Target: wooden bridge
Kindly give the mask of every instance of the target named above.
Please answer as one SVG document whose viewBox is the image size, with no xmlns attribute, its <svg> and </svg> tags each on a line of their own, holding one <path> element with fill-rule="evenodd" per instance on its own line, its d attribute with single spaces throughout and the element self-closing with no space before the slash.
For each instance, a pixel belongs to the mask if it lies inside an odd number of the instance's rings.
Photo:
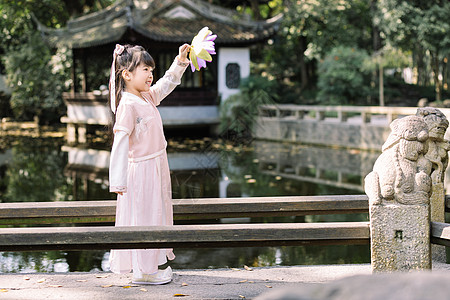
<svg viewBox="0 0 450 300">
<path fill-rule="evenodd" d="M 369 222 L 350 222 L 237 224 L 189 225 L 126 227 L 103 226 L 107 223 L 114 221 L 116 201 L 74 201 L 72 202 L 9 203 L 0 203 L 0 226 L 0 251 L 80 250 L 107 249 L 168 248 L 215 247 L 293 245 L 368 244 L 370 241 Z M 334 196 L 265 197 L 235 198 L 190 199 L 174 200 L 174 220 L 183 220 L 273 216 L 289 216 L 364 213 L 368 213 L 368 200 L 366 195 Z M 432 243 L 450 246 L 450 224 L 432 222 Z M 450 197 L 446 197 L 446 209 L 450 212 Z M 81 227 L 73 227 L 74 223 L 89 225 Z M 56 224 L 67 224 L 63 227 L 55 227 Z M 16 227 L 25 225 L 34 227 Z M 46 224 L 51 226 L 42 227 Z"/>
</svg>

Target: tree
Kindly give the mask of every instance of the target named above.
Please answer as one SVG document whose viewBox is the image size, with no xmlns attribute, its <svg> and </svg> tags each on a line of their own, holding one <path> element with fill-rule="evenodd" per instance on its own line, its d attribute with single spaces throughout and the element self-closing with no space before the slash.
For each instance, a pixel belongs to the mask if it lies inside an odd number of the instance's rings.
<svg viewBox="0 0 450 300">
<path fill-rule="evenodd" d="M 282 6 L 282 0 L 228 0 L 223 1 L 215 0 L 210 0 L 210 2 L 216 5 L 228 8 L 234 9 L 239 12 L 243 13 L 247 13 L 253 16 L 254 19 L 259 20 L 270 18 L 279 13 Z"/>
<path fill-rule="evenodd" d="M 51 0 L 22 0 L 14 1 L 0 0 L 0 10 L 2 14 L 0 21 L 0 38 L 3 42 L 0 46 L 0 52 L 7 76 L 8 81 L 12 91 L 11 106 L 16 117 L 22 120 L 28 120 L 36 116 L 43 122 L 47 123 L 55 121 L 62 115 L 64 107 L 61 94 L 68 86 L 67 78 L 71 78 L 68 73 L 71 64 L 67 64 L 69 54 L 67 49 L 60 49 L 56 51 L 44 44 L 32 20 L 32 14 L 42 23 L 49 27 L 58 28 L 63 26 L 71 16 L 100 9 L 113 2 L 112 0 L 83 0 L 73 1 Z"/>
<path fill-rule="evenodd" d="M 378 14 L 376 18 L 377 23 L 387 40 L 393 45 L 401 48 L 406 51 L 411 50 L 415 52 L 416 56 L 416 62 L 419 73 L 419 85 L 425 82 L 424 78 L 427 76 L 424 59 L 427 51 L 429 52 L 432 61 L 431 66 L 433 72 L 434 82 L 436 89 L 436 101 L 441 100 L 442 88 L 442 80 L 439 75 L 442 73 L 444 64 L 450 47 L 450 21 L 448 17 L 450 13 L 450 2 L 443 0 L 429 1 L 413 0 L 409 1 L 395 0 L 379 0 L 378 7 Z"/>
<path fill-rule="evenodd" d="M 16 118 L 23 120 L 29 120 L 37 117 L 41 123 L 52 123 L 57 122 L 64 112 L 65 107 L 62 101 L 62 92 L 68 89 L 69 85 L 66 78 L 69 78 L 70 62 L 67 53 L 68 49 L 61 49 L 53 55 L 38 33 L 29 35 L 29 40 L 19 47 L 15 47 L 16 51 L 9 51 L 4 57 L 5 68 L 7 75 L 7 80 L 10 86 L 12 93 L 10 104 Z"/>
<path fill-rule="evenodd" d="M 339 45 L 367 49 L 372 46 L 372 29 L 371 6 L 367 1 L 359 0 L 344 1 L 340 0 L 307 0 L 303 1 L 287 1 L 284 18 L 280 32 L 274 40 L 274 44 L 269 46 L 266 62 L 270 67 L 270 73 L 279 80 L 298 81 L 302 90 L 313 87 L 316 75 L 315 62 L 322 59 L 331 49 Z"/>
<path fill-rule="evenodd" d="M 364 63 L 369 57 L 365 50 L 348 47 L 340 46 L 331 50 L 330 52 L 319 65 L 319 74 L 318 85 L 319 89 L 318 98 L 322 103 L 333 104 L 363 104 L 368 95 L 368 73 L 363 70 Z"/>
</svg>

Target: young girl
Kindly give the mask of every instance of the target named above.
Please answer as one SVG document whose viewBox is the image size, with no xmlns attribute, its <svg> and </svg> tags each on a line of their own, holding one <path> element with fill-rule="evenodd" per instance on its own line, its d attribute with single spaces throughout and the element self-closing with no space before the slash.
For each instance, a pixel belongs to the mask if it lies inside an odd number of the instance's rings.
<svg viewBox="0 0 450 300">
<path fill-rule="evenodd" d="M 179 47 L 179 54 L 163 77 L 152 86 L 153 76 L 152 72 L 155 66 L 154 60 L 142 46 L 117 45 L 113 55 L 113 63 L 111 68 L 110 89 L 110 98 L 111 110 L 115 113 L 114 140 L 111 153 L 110 168 L 110 191 L 118 193 L 115 226 L 138 226 L 173 225 L 173 218 L 170 176 L 166 151 L 166 141 L 164 136 L 161 118 L 156 106 L 180 84 L 182 75 L 189 64 L 187 57 L 190 46 L 186 44 Z M 140 284 L 163 284 L 172 281 L 172 271 L 170 267 L 164 270 L 158 270 L 158 266 L 167 263 L 167 258 L 173 261 L 175 257 L 171 249 L 153 249 L 151 250 L 111 250 L 110 259 L 111 271 L 115 273 L 125 273 L 133 271 L 133 283 Z"/>
</svg>

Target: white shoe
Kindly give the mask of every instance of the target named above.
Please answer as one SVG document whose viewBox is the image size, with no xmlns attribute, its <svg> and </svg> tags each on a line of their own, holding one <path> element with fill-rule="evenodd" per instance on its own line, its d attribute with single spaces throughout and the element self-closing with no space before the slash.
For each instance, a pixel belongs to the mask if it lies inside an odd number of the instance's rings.
<svg viewBox="0 0 450 300">
<path fill-rule="evenodd" d="M 143 274 L 141 278 L 133 278 L 132 283 L 135 284 L 144 284 L 159 285 L 168 283 L 172 281 L 172 279 L 173 273 L 171 268 L 170 266 L 163 270 L 158 270 L 158 272 L 154 274 Z"/>
</svg>

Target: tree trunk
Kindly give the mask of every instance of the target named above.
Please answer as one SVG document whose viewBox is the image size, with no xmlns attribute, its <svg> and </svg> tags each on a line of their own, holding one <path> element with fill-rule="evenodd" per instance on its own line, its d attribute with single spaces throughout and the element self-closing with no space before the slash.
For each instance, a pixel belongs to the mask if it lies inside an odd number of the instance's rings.
<svg viewBox="0 0 450 300">
<path fill-rule="evenodd" d="M 427 79 L 426 81 L 427 76 L 426 71 L 424 57 L 425 57 L 425 53 L 421 46 L 417 46 L 415 50 L 415 55 L 416 59 L 415 59 L 417 70 L 418 75 L 417 84 L 423 86 L 427 85 Z"/>
<path fill-rule="evenodd" d="M 379 104 L 380 106 L 384 106 L 385 105 L 384 96 L 384 72 L 383 67 L 381 62 L 380 60 L 379 67 Z"/>
<path fill-rule="evenodd" d="M 449 76 L 448 78 L 449 72 L 448 58 L 446 57 L 445 56 L 442 62 L 443 78 L 442 83 L 443 81 L 443 90 L 448 90 L 449 80 Z"/>
<path fill-rule="evenodd" d="M 435 87 L 436 97 L 436 101 L 441 101 L 442 99 L 442 82 L 439 77 L 440 71 L 440 65 L 439 56 L 437 52 L 430 51 L 431 58 L 431 62 Z"/>
<path fill-rule="evenodd" d="M 259 4 L 259 0 L 250 0 L 250 3 L 254 18 L 257 20 L 261 20 L 262 18 L 260 11 Z"/>
<path fill-rule="evenodd" d="M 301 88 L 302 90 L 306 88 L 307 87 L 309 83 L 308 76 L 308 72 L 305 60 L 305 56 L 304 53 L 306 50 L 306 37 L 300 37 L 299 40 L 299 49 L 298 58 L 300 67 L 301 83 Z"/>
<path fill-rule="evenodd" d="M 373 49 L 375 52 L 382 48 L 381 37 L 379 28 L 372 22 L 372 37 Z M 377 10 L 377 6 L 376 4 L 378 0 L 372 0 L 370 8 L 372 15 L 376 15 L 375 14 Z"/>
</svg>

